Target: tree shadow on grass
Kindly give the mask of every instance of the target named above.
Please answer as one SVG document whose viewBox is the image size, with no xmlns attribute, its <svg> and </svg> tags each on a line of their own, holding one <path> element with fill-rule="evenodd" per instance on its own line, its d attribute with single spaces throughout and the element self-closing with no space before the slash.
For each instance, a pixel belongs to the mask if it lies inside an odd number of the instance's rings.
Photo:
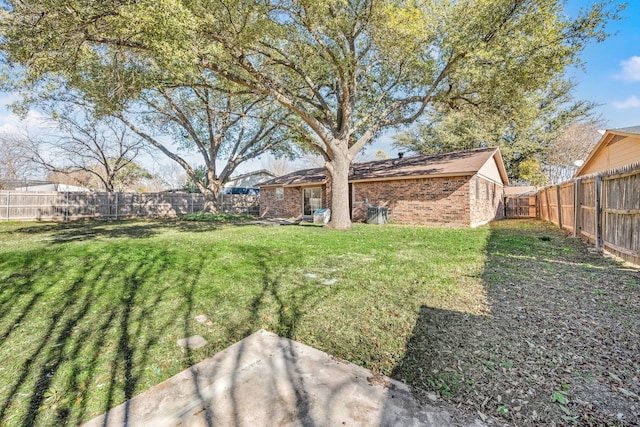
<svg viewBox="0 0 640 427">
<path fill-rule="evenodd" d="M 246 315 L 240 323 L 229 323 L 226 336 L 240 340 L 263 328 L 267 329 L 282 337 L 295 339 L 297 329 L 307 313 L 331 290 L 327 287 L 323 288 L 303 283 L 293 284 L 291 279 L 285 280 L 283 271 L 278 267 L 282 264 L 274 258 L 291 255 L 265 247 L 249 245 L 235 245 L 236 252 L 242 254 L 246 262 L 252 265 L 259 276 L 259 288 L 255 290 L 246 307 Z M 305 382 L 300 379 L 297 353 L 288 346 L 279 349 L 281 356 L 286 362 L 284 372 L 271 365 L 273 374 L 269 381 L 273 390 L 283 391 L 282 387 L 291 390 L 294 397 L 295 417 L 305 425 L 312 426 L 316 424 L 311 415 Z M 246 408 L 241 408 L 241 402 L 247 402 L 239 393 L 242 388 L 240 378 L 246 366 L 244 342 L 240 341 L 234 358 L 231 373 L 231 389 L 229 393 L 231 401 L 233 425 L 242 425 L 241 413 L 247 414 Z M 201 379 L 195 374 L 194 379 L 195 389 L 205 408 L 207 425 L 212 425 L 216 417 L 214 408 L 208 405 L 200 392 Z M 270 412 L 263 414 L 265 423 L 276 425 L 278 420 L 268 418 L 274 414 Z M 269 364 L 279 357 L 274 356 L 265 360 Z M 208 372 L 207 376 L 214 376 L 216 372 Z"/>
<path fill-rule="evenodd" d="M 119 246 L 103 246 L 93 252 L 84 253 L 89 261 L 78 263 L 77 253 L 67 248 L 42 251 L 5 253 L 0 256 L 0 271 L 7 266 L 16 273 L 8 276 L 0 286 L 0 348 L 3 354 L 2 384 L 0 388 L 0 424 L 29 426 L 40 424 L 61 425 L 78 423 L 134 396 L 145 383 L 157 381 L 151 366 L 156 366 L 153 358 L 158 356 L 159 342 L 175 329 L 176 318 L 172 315 L 156 316 L 154 312 L 157 306 L 174 304 L 176 313 L 189 312 L 189 287 L 184 287 L 184 295 L 177 295 L 171 287 L 163 283 L 163 275 L 175 258 L 169 251 L 131 244 L 124 259 Z M 187 278 L 199 276 L 198 269 L 189 264 Z"/>
<path fill-rule="evenodd" d="M 83 220 L 63 223 L 59 222 L 33 225 L 26 225 L 4 233 L 10 234 L 21 233 L 29 235 L 52 235 L 50 239 L 51 243 L 64 243 L 78 241 L 89 241 L 94 239 L 139 238 L 149 238 L 157 235 L 169 228 L 183 232 L 200 233 L 212 232 L 224 225 L 229 226 L 240 226 L 245 224 L 183 221 L 179 219 L 157 219 L 151 220 L 126 219 L 117 221 Z"/>
<path fill-rule="evenodd" d="M 36 234 L 51 235 L 50 239 L 51 243 L 64 243 L 78 241 L 86 241 L 94 239 L 139 238 L 147 238 L 152 237 L 158 233 L 162 228 L 166 228 L 170 224 L 165 221 L 147 221 L 143 222 L 134 220 L 130 221 L 126 220 L 116 221 L 101 221 L 92 220 L 88 221 L 80 221 L 65 223 L 54 223 L 21 227 L 9 233 L 21 233 L 33 235 Z"/>
<path fill-rule="evenodd" d="M 487 316 L 476 316 L 423 305 L 406 348 L 406 354 L 392 373 L 393 377 L 417 387 L 438 393 L 445 399 L 477 413 L 504 417 L 518 425 L 565 424 L 573 418 L 588 425 L 633 425 L 640 421 L 632 398 L 617 390 L 621 387 L 636 394 L 640 393 L 640 383 L 636 380 L 640 363 L 640 341 L 636 332 L 640 326 L 640 276 L 637 270 L 590 252 L 582 240 L 569 238 L 560 230 L 541 223 L 505 221 L 492 225 L 487 247 L 487 258 L 482 277 L 491 311 Z M 586 376 L 604 387 L 610 394 L 592 395 L 584 392 Z M 551 399 L 555 392 L 563 392 L 570 399 L 564 412 L 559 402 Z M 623 413 L 623 420 L 616 419 L 616 413 Z"/>
<path fill-rule="evenodd" d="M 290 277 L 284 277 L 285 271 L 279 266 L 283 264 L 275 259 L 281 256 L 288 257 L 292 255 L 286 252 L 282 253 L 269 247 L 246 245 L 237 245 L 237 252 L 243 254 L 247 262 L 254 266 L 260 281 L 260 287 L 254 294 L 251 300 L 247 311 L 249 315 L 243 333 L 244 337 L 254 332 L 262 326 L 267 325 L 271 331 L 282 337 L 294 339 L 300 322 L 308 312 L 314 309 L 319 301 L 332 292 L 330 286 L 307 283 L 303 281 L 296 282 Z M 264 316 L 269 317 L 266 322 Z"/>
<path fill-rule="evenodd" d="M 290 391 L 293 399 L 288 409 L 307 426 L 316 424 L 310 413 L 307 385 L 300 375 L 298 355 L 291 346 L 282 346 L 259 361 L 255 361 L 256 353 L 246 349 L 246 343 L 242 339 L 265 327 L 282 335 L 293 337 L 305 315 L 328 292 L 329 288 L 297 283 L 283 276 L 281 256 L 290 257 L 285 251 L 275 251 L 267 247 L 247 245 L 232 245 L 230 253 L 241 254 L 250 271 L 257 276 L 242 298 L 242 303 L 233 303 L 240 309 L 228 323 L 216 326 L 226 329 L 223 339 L 228 342 L 241 341 L 225 351 L 227 356 L 216 363 L 209 363 L 204 366 L 196 363 L 203 357 L 199 350 L 183 349 L 183 357 L 190 368 L 184 372 L 171 384 L 178 389 L 172 394 L 170 385 L 165 384 L 145 397 L 149 401 L 144 404 L 135 399 L 115 408 L 103 418 L 96 420 L 97 424 L 103 424 L 109 420 L 126 423 L 132 417 L 138 423 L 146 419 L 134 411 L 136 407 L 152 408 L 165 416 L 177 420 L 198 418 L 198 422 L 210 426 L 222 423 L 242 424 L 245 416 L 256 406 L 264 407 L 265 402 L 254 402 L 251 408 L 247 407 L 246 389 L 247 371 L 256 365 L 266 366 L 270 376 L 260 380 L 274 393 L 283 393 L 283 388 Z M 183 284 L 180 291 L 185 308 L 183 312 L 183 337 L 190 337 L 196 332 L 190 321 L 194 314 L 207 314 L 195 312 L 198 302 L 197 284 L 204 278 L 198 274 L 191 275 Z M 271 407 L 262 416 L 266 425 L 276 425 L 280 421 Z M 219 299 L 211 294 L 212 301 L 204 306 L 214 311 L 229 296 L 221 295 Z M 154 406 L 157 402 L 177 399 L 179 403 L 171 402 L 171 413 L 164 413 L 166 407 Z M 198 271 L 204 263 L 200 259 L 194 266 L 194 271 Z M 229 402 L 230 409 L 224 408 L 225 402 Z"/>
<path fill-rule="evenodd" d="M 213 247 L 202 257 L 196 257 L 137 238 L 151 237 L 167 226 L 164 222 L 100 223 L 50 224 L 18 228 L 18 233 L 42 233 L 58 244 L 27 250 L 0 253 L 0 272 L 6 271 L 0 286 L 0 355 L 3 359 L 3 369 L 0 373 L 0 425 L 78 424 L 133 398 L 136 394 L 203 359 L 215 349 L 219 350 L 264 327 L 286 337 L 295 337 L 298 326 L 308 312 L 331 288 L 315 284 L 297 283 L 284 277 L 280 255 L 294 260 L 295 254 L 252 245 L 232 245 L 229 250 L 244 258 L 252 275 L 245 295 L 234 292 L 229 297 L 223 289 L 207 284 L 217 277 L 203 272 L 218 255 Z M 230 323 L 219 322 L 220 332 L 211 330 L 217 341 L 197 350 L 179 349 L 174 340 L 205 331 L 205 326 L 195 324 L 193 317 L 204 307 L 224 304 L 227 297 L 240 298 L 239 313 Z M 83 245 L 66 245 L 62 243 L 113 237 L 131 238 L 115 244 Z M 204 402 L 206 398 L 205 386 L 195 374 L 196 394 Z M 186 224 L 187 231 L 216 229 L 210 224 Z M 206 423 L 213 425 L 216 413 L 205 408 Z M 303 391 L 297 405 L 305 412 Z M 289 368 L 295 370 L 295 356 L 289 355 L 293 363 Z M 211 298 L 211 304 L 203 303 L 202 298 Z M 175 356 L 167 360 L 167 350 Z M 209 289 L 215 290 L 213 294 L 202 293 Z"/>
<path fill-rule="evenodd" d="M 312 426 L 322 420 L 314 420 L 310 410 L 306 383 L 301 379 L 298 356 L 295 350 L 289 346 L 278 347 L 275 353 L 259 361 L 245 358 L 252 354 L 242 339 L 265 327 L 280 336 L 294 339 L 298 327 L 304 316 L 331 290 L 301 283 L 295 284 L 283 276 L 284 272 L 278 267 L 283 264 L 274 258 L 291 255 L 266 247 L 247 245 L 234 245 L 233 253 L 242 254 L 244 263 L 250 264 L 258 278 L 259 286 L 251 292 L 239 321 L 227 324 L 225 335 L 229 341 L 240 341 L 227 350 L 229 354 L 221 365 L 209 364 L 206 368 L 196 365 L 189 369 L 192 384 L 190 388 L 195 403 L 190 403 L 191 413 L 200 414 L 200 421 L 209 426 L 222 422 L 230 422 L 234 425 L 243 425 L 244 417 L 252 410 L 246 407 L 246 371 L 256 364 L 264 363 L 268 366 L 269 376 L 262 379 L 273 393 L 285 393 L 288 389 L 293 397 L 289 410 L 293 410 L 292 414 L 305 425 Z M 229 388 L 222 399 L 230 398 L 230 414 L 223 408 L 218 407 L 212 393 L 211 381 L 222 381 Z M 269 408 L 261 416 L 265 425 L 277 425 L 281 420 L 274 418 L 273 408 Z M 187 348 L 186 352 L 190 365 L 199 362 Z M 277 360 L 285 360 L 284 370 L 278 365 Z M 183 335 L 190 336 L 193 331 L 187 327 Z M 256 406 L 264 408 L 265 402 L 254 402 Z"/>
</svg>

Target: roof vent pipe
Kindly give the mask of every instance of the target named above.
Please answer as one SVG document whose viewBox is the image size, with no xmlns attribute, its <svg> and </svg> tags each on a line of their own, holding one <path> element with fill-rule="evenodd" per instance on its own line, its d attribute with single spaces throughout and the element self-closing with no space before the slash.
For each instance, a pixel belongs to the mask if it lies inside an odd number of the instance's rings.
<svg viewBox="0 0 640 427">
<path fill-rule="evenodd" d="M 404 157 L 404 153 L 402 152 L 398 152 L 398 158 L 401 159 Z"/>
</svg>

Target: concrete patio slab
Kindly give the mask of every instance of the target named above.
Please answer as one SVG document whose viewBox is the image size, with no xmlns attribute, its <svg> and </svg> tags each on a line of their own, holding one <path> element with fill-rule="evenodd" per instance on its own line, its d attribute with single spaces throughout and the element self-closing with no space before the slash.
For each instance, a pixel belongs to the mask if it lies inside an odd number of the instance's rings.
<svg viewBox="0 0 640 427">
<path fill-rule="evenodd" d="M 466 419 L 454 407 L 446 408 L 420 403 L 405 384 L 386 377 L 372 374 L 369 370 L 332 357 L 321 351 L 265 331 L 259 331 L 210 358 L 201 362 L 86 423 L 86 427 L 109 426 L 377 426 L 484 426 L 480 420 L 462 421 Z"/>
</svg>

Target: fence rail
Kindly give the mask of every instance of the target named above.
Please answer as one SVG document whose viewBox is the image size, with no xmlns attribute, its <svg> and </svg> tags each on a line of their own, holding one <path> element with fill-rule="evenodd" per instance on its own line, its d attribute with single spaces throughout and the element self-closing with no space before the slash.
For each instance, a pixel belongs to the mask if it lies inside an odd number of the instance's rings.
<svg viewBox="0 0 640 427">
<path fill-rule="evenodd" d="M 0 196 L 0 219 L 5 221 L 20 220 L 43 220 L 66 221 L 81 219 L 98 219 L 113 220 L 129 218 L 161 218 L 176 217 L 203 210 L 205 198 L 199 194 L 159 193 L 79 193 L 71 192 L 59 193 L 19 192 L 1 191 Z M 219 202 L 222 212 L 259 215 L 259 195 L 228 195 L 220 195 Z"/>
<path fill-rule="evenodd" d="M 640 265 L 640 165 L 634 166 L 577 179 L 571 182 L 544 188 L 537 194 L 539 217 L 551 222 L 571 232 L 576 236 L 583 236 L 593 243 L 598 249 L 604 249 L 636 265 Z"/>
</svg>

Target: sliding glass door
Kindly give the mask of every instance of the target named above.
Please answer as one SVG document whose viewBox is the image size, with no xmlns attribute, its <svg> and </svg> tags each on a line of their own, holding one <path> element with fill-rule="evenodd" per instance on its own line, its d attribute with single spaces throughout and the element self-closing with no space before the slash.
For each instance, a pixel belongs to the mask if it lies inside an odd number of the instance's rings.
<svg viewBox="0 0 640 427">
<path fill-rule="evenodd" d="M 303 215 L 312 215 L 314 211 L 322 207 L 322 191 L 321 187 L 315 187 L 311 188 L 305 188 L 303 191 Z"/>
</svg>

